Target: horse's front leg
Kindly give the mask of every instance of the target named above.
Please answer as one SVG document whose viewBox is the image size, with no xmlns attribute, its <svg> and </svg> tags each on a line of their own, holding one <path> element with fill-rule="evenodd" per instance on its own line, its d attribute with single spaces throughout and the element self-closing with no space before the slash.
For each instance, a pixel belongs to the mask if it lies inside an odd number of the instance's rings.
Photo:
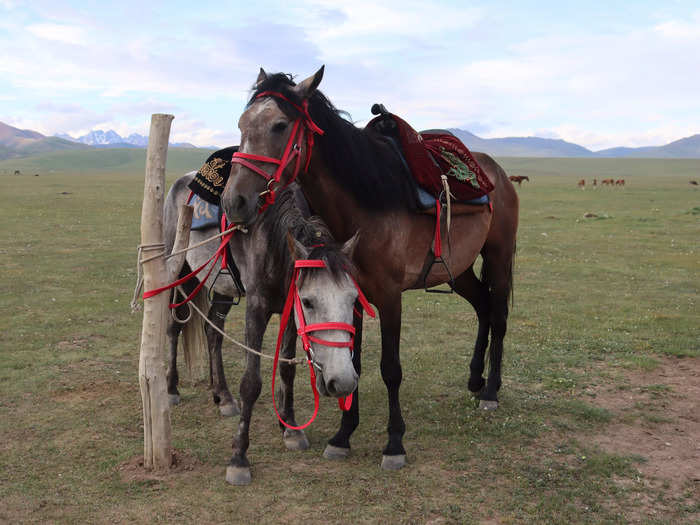
<svg viewBox="0 0 700 525">
<path fill-rule="evenodd" d="M 342 412 L 341 425 L 338 431 L 328 442 L 323 454 L 327 459 L 342 459 L 348 457 L 350 450 L 350 437 L 359 424 L 359 380 L 358 387 L 353 394 L 352 402 L 350 410 Z M 361 355 L 362 337 L 363 317 L 360 315 L 355 315 L 354 324 L 355 331 L 353 357 L 353 364 L 358 377 L 361 375 Z M 355 311 L 362 312 L 362 305 L 357 301 L 355 307 Z"/>
<path fill-rule="evenodd" d="M 295 364 L 280 362 L 280 376 L 282 380 L 280 388 L 281 394 L 278 398 L 281 403 L 280 415 L 285 422 L 292 426 L 298 426 L 295 419 L 294 404 L 294 393 L 293 391 L 296 368 Z M 290 450 L 305 450 L 309 448 L 310 444 L 303 430 L 289 429 L 280 423 L 280 426 L 283 431 L 283 438 L 286 448 Z M 297 339 L 296 328 L 293 322 L 288 323 L 283 336 L 283 341 L 282 356 L 286 359 L 293 359 L 296 354 L 296 343 Z"/>
<path fill-rule="evenodd" d="M 249 484 L 251 480 L 250 464 L 247 457 L 247 452 L 249 445 L 249 430 L 253 407 L 261 392 L 260 357 L 249 352 L 246 355 L 246 369 L 240 383 L 240 395 L 241 413 L 238 431 L 233 440 L 233 454 L 226 471 L 226 481 L 235 485 L 242 485 Z M 247 300 L 246 317 L 246 344 L 252 348 L 259 350 L 262 345 L 263 335 L 270 317 L 270 311 L 263 306 L 257 297 L 249 296 Z"/>
<path fill-rule="evenodd" d="M 387 388 L 389 409 L 388 436 L 388 443 L 383 452 L 382 468 L 388 470 L 398 470 L 406 464 L 406 454 L 402 443 L 402 439 L 405 432 L 405 424 L 401 412 L 399 397 L 399 389 L 402 379 L 402 372 L 399 353 L 401 322 L 401 296 L 400 292 L 389 297 L 379 309 L 382 347 L 380 368 L 383 380 Z"/>
</svg>

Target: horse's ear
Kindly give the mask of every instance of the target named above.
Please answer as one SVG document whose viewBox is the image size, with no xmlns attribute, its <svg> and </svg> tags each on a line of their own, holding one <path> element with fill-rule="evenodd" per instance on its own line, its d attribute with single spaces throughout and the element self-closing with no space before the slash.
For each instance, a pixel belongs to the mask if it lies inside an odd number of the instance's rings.
<svg viewBox="0 0 700 525">
<path fill-rule="evenodd" d="M 306 99 L 310 97 L 317 88 L 321 81 L 324 73 L 325 65 L 322 65 L 320 69 L 313 75 L 304 80 L 297 85 L 294 90 L 302 99 Z"/>
<path fill-rule="evenodd" d="M 268 76 L 267 74 L 261 66 L 256 82 L 256 87 L 260 85 L 263 81 L 267 80 Z"/>
<path fill-rule="evenodd" d="M 358 229 L 353 236 L 344 243 L 340 251 L 347 256 L 351 260 L 352 260 L 354 252 L 358 244 L 360 237 L 360 232 Z"/>
<path fill-rule="evenodd" d="M 286 236 L 289 251 L 294 261 L 301 259 L 306 259 L 308 256 L 308 252 L 306 248 L 298 241 L 293 237 L 288 230 Z"/>
</svg>

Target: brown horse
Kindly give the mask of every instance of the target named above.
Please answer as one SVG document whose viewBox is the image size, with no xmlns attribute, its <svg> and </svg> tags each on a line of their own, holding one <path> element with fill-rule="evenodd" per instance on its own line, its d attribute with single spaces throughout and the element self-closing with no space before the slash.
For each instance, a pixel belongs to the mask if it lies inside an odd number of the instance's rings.
<svg viewBox="0 0 700 525">
<path fill-rule="evenodd" d="M 578 181 L 577 186 L 583 190 L 585 190 L 585 179 L 582 179 Z"/>
<path fill-rule="evenodd" d="M 517 182 L 520 187 L 522 182 L 523 181 L 529 181 L 529 177 L 527 176 L 509 176 L 509 180 L 512 182 Z"/>
<path fill-rule="evenodd" d="M 435 227 L 435 217 L 417 213 L 416 184 L 387 138 L 372 130 L 356 128 L 317 88 L 323 76 L 323 66 L 318 72 L 297 85 L 285 74 L 268 75 L 261 69 L 253 94 L 239 122 L 241 137 L 239 164 L 235 164 L 222 197 L 222 205 L 230 221 L 250 225 L 257 219 L 262 197 L 269 201 L 270 191 L 287 184 L 300 169 L 298 180 L 313 210 L 321 216 L 340 243 L 360 232 L 353 258 L 358 272 L 358 283 L 368 298 L 379 309 L 382 347 L 380 368 L 388 393 L 389 410 L 388 443 L 383 452 L 382 468 L 397 469 L 405 465 L 405 450 L 402 443 L 405 427 L 399 401 L 399 388 L 403 377 L 399 356 L 402 291 L 448 282 L 451 273 L 437 265 L 422 279 L 423 271 L 430 266 L 430 250 Z M 518 219 L 518 197 L 504 170 L 490 157 L 482 153 L 473 153 L 495 187 L 490 195 L 493 210 L 488 206 L 475 206 L 472 213 L 452 217 L 451 229 L 443 234 L 443 253 L 454 279 L 454 290 L 472 304 L 478 315 L 478 334 L 470 366 L 469 389 L 480 396 L 482 408 L 497 408 L 497 393 L 501 385 L 501 365 L 510 296 Z M 350 411 L 343 413 L 340 430 L 330 440 L 324 453 L 325 457 L 345 457 L 350 451 L 350 436 L 360 422 L 356 391 Z M 361 320 L 356 322 L 354 363 L 360 373 Z M 487 382 L 482 376 L 490 331 L 490 368 Z M 473 264 L 480 253 L 483 259 L 481 280 L 474 274 Z"/>
</svg>

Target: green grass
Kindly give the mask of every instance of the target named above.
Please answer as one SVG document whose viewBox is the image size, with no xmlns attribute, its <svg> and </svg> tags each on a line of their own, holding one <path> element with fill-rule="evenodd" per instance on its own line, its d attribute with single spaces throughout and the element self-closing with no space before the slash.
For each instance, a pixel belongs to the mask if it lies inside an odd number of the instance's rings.
<svg viewBox="0 0 700 525">
<path fill-rule="evenodd" d="M 666 487 L 649 484 L 636 470 L 641 458 L 610 454 L 590 446 L 589 437 L 619 419 L 583 393 L 589 387 L 614 382 L 626 370 L 652 370 L 665 357 L 699 357 L 698 311 L 699 216 L 689 212 L 700 205 L 700 193 L 687 184 L 688 173 L 700 171 L 700 161 L 503 159 L 508 170 L 532 176 L 522 187 L 514 302 L 506 340 L 501 408 L 494 413 L 481 413 L 466 388 L 467 366 L 477 329 L 472 309 L 457 297 L 410 292 L 404 295 L 402 345 L 404 381 L 401 391 L 409 465 L 398 473 L 379 470 L 386 425 L 386 391 L 380 376 L 378 321 L 366 321 L 361 398 L 361 424 L 352 439 L 353 453 L 346 462 L 328 462 L 320 456 L 325 442 L 335 431 L 339 416 L 332 400 L 323 399 L 319 417 L 307 432 L 313 448 L 303 454 L 285 451 L 269 401 L 270 362 L 263 362 L 264 389 L 254 415 L 250 453 L 254 479 L 250 487 L 229 487 L 223 479 L 236 420 L 219 418 L 205 387 L 184 383 L 182 404 L 172 411 L 174 445 L 194 462 L 193 468 L 161 481 L 122 481 L 119 465 L 142 453 L 141 404 L 137 376 L 141 316 L 129 314 L 143 187 L 143 164 L 135 151 L 103 151 L 98 170 L 85 160 L 71 172 L 69 155 L 40 177 L 0 176 L 0 287 L 0 522 L 55 522 L 172 521 L 195 522 L 341 522 L 421 523 L 440 519 L 444 522 L 621 523 L 638 513 L 640 497 L 665 507 L 667 521 L 691 522 L 699 510 Z M 207 152 L 170 150 L 168 175 L 199 167 Z M 575 181 L 584 176 L 625 177 L 626 189 L 577 190 Z M 301 370 L 296 389 L 300 419 L 311 412 L 308 379 Z M 240 351 L 228 345 L 225 360 L 233 391 L 242 371 Z M 234 337 L 242 335 L 243 307 L 237 307 L 228 319 Z M 669 396 L 664 384 L 647 385 L 651 403 Z M 651 408 L 646 408 L 648 422 L 663 421 Z M 269 352 L 275 335 L 270 329 L 264 346 Z M 584 219 L 586 211 L 608 219 Z M 47 166 L 46 159 L 25 160 Z"/>
<path fill-rule="evenodd" d="M 37 173 L 41 176 L 60 174 L 71 174 L 90 175 L 98 173 L 131 175 L 145 171 L 146 150 L 137 148 L 109 148 L 99 149 L 93 148 L 89 150 L 69 150 L 0 161 L 0 175 L 13 174 L 16 169 L 26 175 L 33 175 Z M 167 173 L 174 176 L 198 169 L 212 152 L 212 150 L 197 148 L 170 148 L 168 152 Z"/>
</svg>

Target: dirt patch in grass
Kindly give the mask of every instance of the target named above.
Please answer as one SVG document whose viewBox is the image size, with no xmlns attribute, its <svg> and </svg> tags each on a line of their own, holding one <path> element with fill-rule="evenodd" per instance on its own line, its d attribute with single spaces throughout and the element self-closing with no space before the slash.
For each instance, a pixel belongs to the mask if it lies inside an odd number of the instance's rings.
<svg viewBox="0 0 700 525">
<path fill-rule="evenodd" d="M 605 431 L 595 436 L 592 441 L 604 450 L 618 454 L 640 456 L 645 460 L 636 466 L 642 474 L 670 488 L 672 493 L 679 495 L 686 494 L 692 498 L 700 497 L 700 358 L 666 359 L 653 371 L 626 371 L 620 379 L 598 388 L 595 394 L 595 404 L 611 411 L 615 416 L 613 422 L 605 427 Z"/>
<path fill-rule="evenodd" d="M 194 456 L 186 451 L 174 450 L 172 452 L 173 463 L 171 468 L 168 472 L 147 471 L 144 467 L 144 460 L 143 456 L 137 456 L 126 461 L 118 465 L 117 467 L 121 480 L 126 483 L 149 481 L 166 481 L 172 477 L 183 473 L 196 471 L 204 468 L 204 465 Z"/>
<path fill-rule="evenodd" d="M 90 381 L 85 383 L 52 392 L 53 399 L 58 402 L 71 403 L 90 401 L 98 399 L 103 399 L 124 394 L 125 390 L 131 386 L 122 382 L 112 381 Z"/>
</svg>

